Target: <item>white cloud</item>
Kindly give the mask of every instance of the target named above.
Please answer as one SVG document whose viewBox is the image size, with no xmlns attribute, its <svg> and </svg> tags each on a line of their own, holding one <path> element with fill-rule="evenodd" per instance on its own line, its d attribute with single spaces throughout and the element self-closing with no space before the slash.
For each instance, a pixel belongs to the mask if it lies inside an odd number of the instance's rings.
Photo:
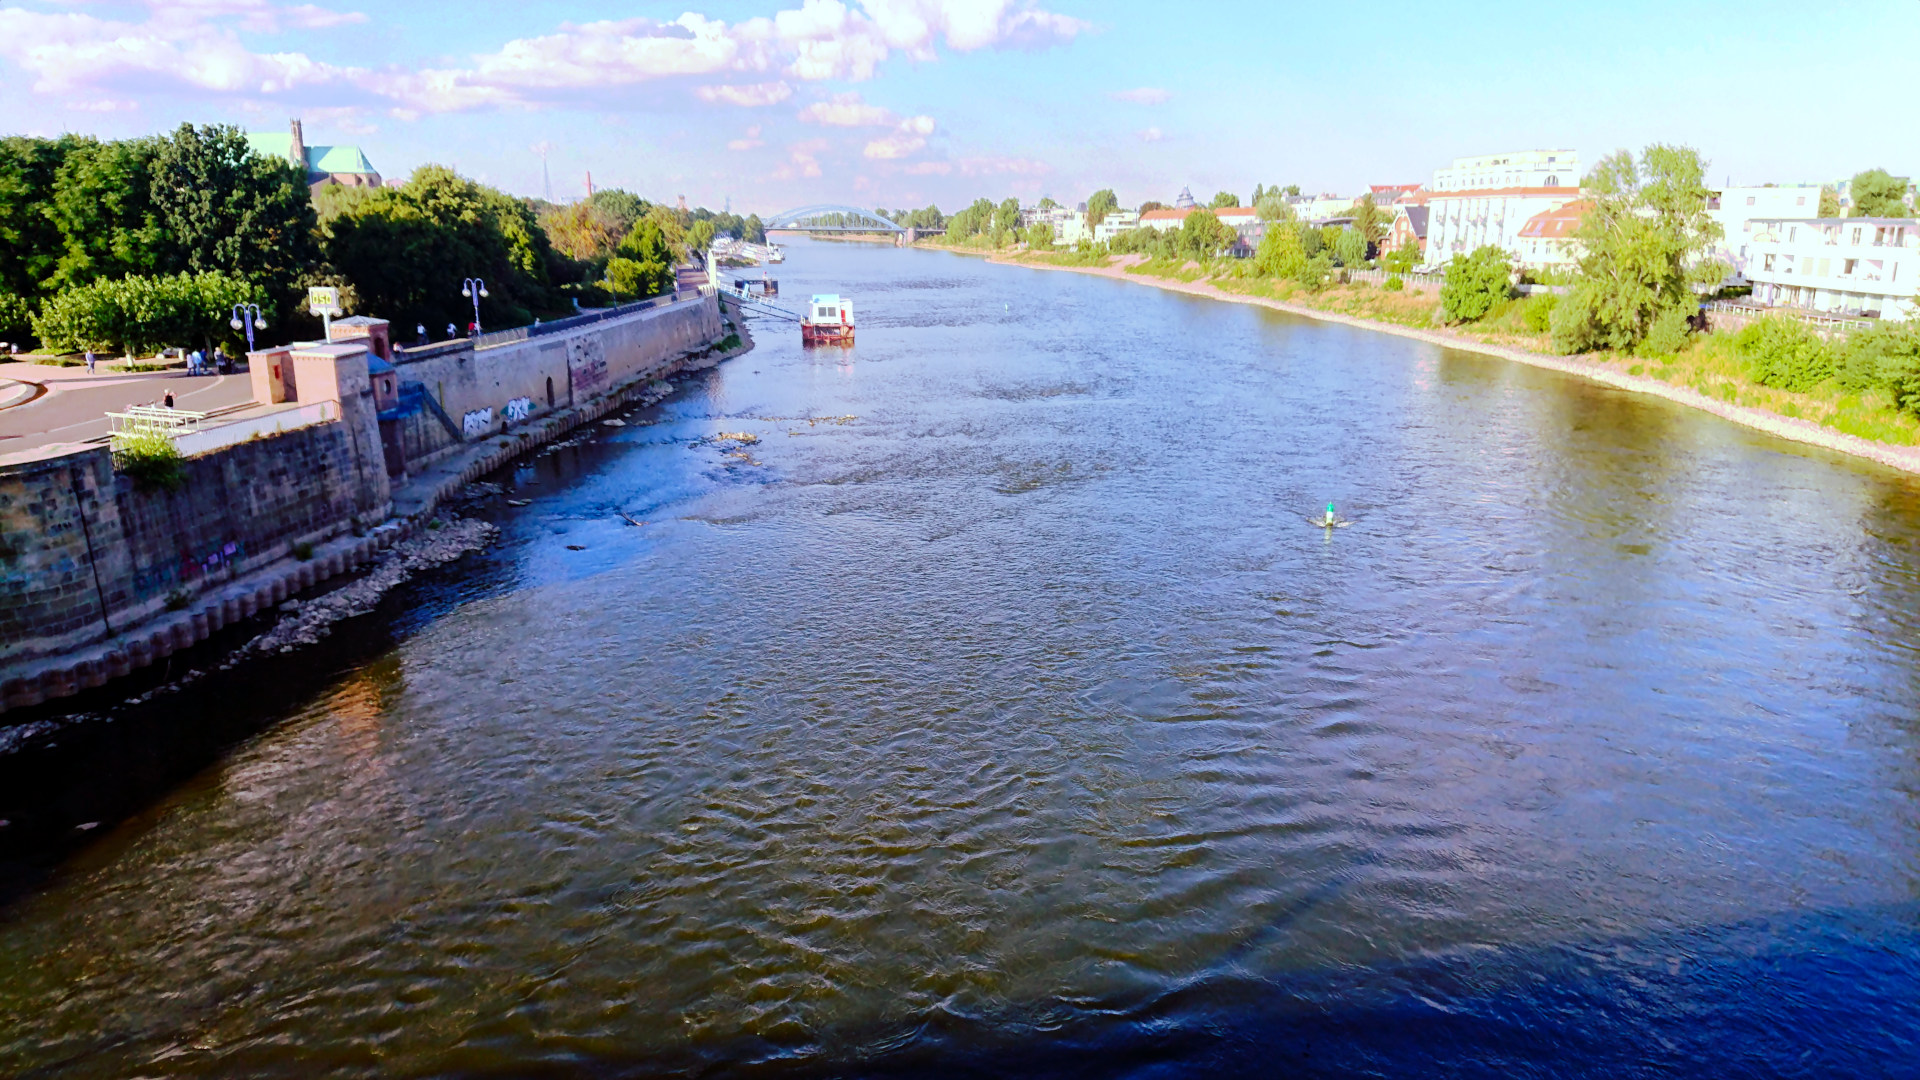
<svg viewBox="0 0 1920 1080">
<path fill-rule="evenodd" d="M 741 151 L 754 149 L 764 145 L 763 141 L 760 137 L 762 129 L 760 125 L 752 125 L 747 128 L 743 138 L 732 140 L 727 143 L 728 150 Z"/>
<path fill-rule="evenodd" d="M 1170 92 L 1160 88 L 1143 87 L 1130 90 L 1113 92 L 1107 95 L 1115 100 L 1142 105 L 1157 105 L 1168 101 L 1172 96 Z"/>
<path fill-rule="evenodd" d="M 783 81 L 742 85 L 722 84 L 696 87 L 695 93 L 703 100 L 713 103 L 727 104 L 744 107 L 758 107 L 776 104 L 792 96 L 793 88 Z"/>
<path fill-rule="evenodd" d="M 907 157 L 926 146 L 927 137 L 934 132 L 936 125 L 932 117 L 920 115 L 907 118 L 898 123 L 893 134 L 868 142 L 862 154 L 869 159 L 889 160 Z"/>
<path fill-rule="evenodd" d="M 139 108 L 138 102 L 128 99 L 113 99 L 109 98 L 87 101 L 68 101 L 65 108 L 76 111 L 87 112 L 102 112 L 133 111 Z"/>
<path fill-rule="evenodd" d="M 0 8 L 0 54 L 34 77 L 33 90 L 43 93 L 66 93 L 83 88 L 132 91 L 183 90 L 226 95 L 272 95 L 307 87 L 351 81 L 356 70 L 324 63 L 298 52 L 254 53 L 241 44 L 235 32 L 203 18 L 206 5 L 156 5 L 142 24 L 103 18 L 78 12 L 42 13 L 16 8 Z M 241 2 L 233 7 L 252 11 L 257 5 Z"/>
<path fill-rule="evenodd" d="M 813 103 L 800 110 L 797 116 L 802 122 L 815 123 L 829 126 L 852 127 L 889 126 L 896 122 L 894 114 L 889 109 L 864 103 L 858 93 L 837 94 L 827 100 Z"/>
<path fill-rule="evenodd" d="M 551 33 L 511 40 L 459 62 L 377 71 L 318 60 L 304 52 L 255 50 L 240 35 L 313 31 L 368 22 L 366 14 L 309 4 L 279 5 L 270 0 L 144 0 L 144 16 L 113 17 L 70 9 L 59 13 L 0 6 L 0 56 L 31 77 L 34 91 L 88 99 L 183 91 L 247 101 L 325 89 L 336 100 L 387 100 L 395 117 L 462 110 L 577 105 L 601 108 L 645 84 L 678 79 L 706 102 L 748 106 L 774 104 L 793 95 L 792 81 L 862 81 L 874 77 L 880 65 L 898 52 L 919 60 L 933 60 L 941 47 L 963 52 L 989 48 L 1036 49 L 1069 42 L 1090 27 L 1081 21 L 1039 9 L 1032 0 L 813 0 L 733 24 L 692 11 L 666 22 L 642 18 L 559 24 Z M 658 100 L 629 95 L 628 103 Z"/>
<path fill-rule="evenodd" d="M 1161 130 L 1157 127 L 1149 127 L 1137 132 L 1137 137 L 1144 142 L 1157 142 L 1162 140 L 1163 134 Z"/>
</svg>

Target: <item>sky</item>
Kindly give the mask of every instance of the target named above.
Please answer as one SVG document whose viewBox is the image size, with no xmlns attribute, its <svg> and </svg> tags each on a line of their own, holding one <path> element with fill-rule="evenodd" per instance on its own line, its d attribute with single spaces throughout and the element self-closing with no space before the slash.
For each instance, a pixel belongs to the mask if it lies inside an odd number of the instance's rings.
<svg viewBox="0 0 1920 1080">
<path fill-rule="evenodd" d="M 1586 166 L 1610 151 L 1669 141 L 1699 148 L 1718 183 L 1831 182 L 1872 166 L 1909 176 L 1920 170 L 1920 0 L 1878 0 L 1840 5 L 1614 0 L 1608 4 L 1476 3 L 1147 4 L 1108 0 L 681 0 L 677 3 L 529 0 L 277 3 L 272 0 L 0 0 L 0 134 L 135 136 L 193 121 L 280 132 L 300 116 L 309 145 L 357 144 L 388 178 L 434 162 L 522 195 L 582 196 L 588 178 L 654 199 L 769 213 L 813 203 L 958 209 L 976 197 L 1077 200 L 1111 186 L 1125 205 L 1228 190 L 1244 199 L 1256 183 L 1351 195 L 1369 184 L 1424 182 L 1456 157 L 1538 148 L 1575 149 Z"/>
</svg>

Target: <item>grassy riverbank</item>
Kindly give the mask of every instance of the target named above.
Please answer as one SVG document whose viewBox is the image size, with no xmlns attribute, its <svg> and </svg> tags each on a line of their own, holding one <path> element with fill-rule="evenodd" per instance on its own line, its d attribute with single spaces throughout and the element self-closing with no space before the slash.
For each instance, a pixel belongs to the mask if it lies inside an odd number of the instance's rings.
<svg viewBox="0 0 1920 1080">
<path fill-rule="evenodd" d="M 1291 281 L 1253 275 L 1245 260 L 1223 260 L 1210 264 L 1067 252 L 1058 253 L 994 252 L 993 262 L 1090 273 L 1231 301 L 1255 303 L 1310 316 L 1329 318 L 1578 374 L 1627 389 L 1652 393 L 1785 437 L 1865 457 L 1911 472 L 1920 472 L 1920 419 L 1900 410 L 1886 392 L 1849 393 L 1828 382 L 1802 394 L 1760 384 L 1751 378 L 1728 333 L 1698 333 L 1674 356 L 1651 357 L 1605 352 L 1570 357 L 1554 355 L 1545 325 L 1524 299 L 1502 302 L 1483 319 L 1465 326 L 1448 326 L 1441 317 L 1435 288 L 1391 290 L 1368 283 L 1337 284 L 1316 291 Z M 968 251 L 956 245 L 940 244 L 948 250 Z"/>
</svg>

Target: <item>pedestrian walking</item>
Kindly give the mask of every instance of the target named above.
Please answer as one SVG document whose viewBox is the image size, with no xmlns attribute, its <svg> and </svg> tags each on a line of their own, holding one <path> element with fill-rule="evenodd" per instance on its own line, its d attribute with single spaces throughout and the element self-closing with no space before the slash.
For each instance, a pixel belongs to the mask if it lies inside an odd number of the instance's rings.
<svg viewBox="0 0 1920 1080">
<path fill-rule="evenodd" d="M 417 346 L 424 346 L 428 343 L 427 332 L 424 324 L 417 324 L 416 328 Z"/>
<path fill-rule="evenodd" d="M 231 360 L 225 355 L 222 347 L 216 346 L 213 353 L 213 364 L 215 373 L 225 375 Z"/>
<path fill-rule="evenodd" d="M 450 340 L 458 336 L 456 326 L 452 321 L 447 324 L 446 335 L 447 339 Z"/>
<path fill-rule="evenodd" d="M 96 354 L 90 347 L 85 353 L 85 365 L 89 375 L 95 374 L 97 358 Z"/>
<path fill-rule="evenodd" d="M 164 408 L 171 409 L 175 407 L 175 398 L 172 391 L 168 390 L 164 395 L 162 403 Z"/>
</svg>

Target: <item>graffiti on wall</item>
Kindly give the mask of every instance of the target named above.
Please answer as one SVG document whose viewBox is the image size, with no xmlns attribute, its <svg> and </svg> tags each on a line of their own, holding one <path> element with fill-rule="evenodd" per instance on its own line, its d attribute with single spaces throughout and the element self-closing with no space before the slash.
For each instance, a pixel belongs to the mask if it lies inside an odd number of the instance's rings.
<svg viewBox="0 0 1920 1080">
<path fill-rule="evenodd" d="M 575 337 L 568 342 L 568 364 L 575 401 L 605 392 L 611 382 L 601 334 L 586 334 Z"/>
<path fill-rule="evenodd" d="M 504 406 L 503 413 L 505 420 L 510 423 L 523 421 L 527 419 L 533 409 L 533 400 L 528 397 L 520 397 L 509 400 Z"/>
<path fill-rule="evenodd" d="M 463 416 L 463 430 L 466 437 L 472 438 L 484 435 L 488 432 L 492 425 L 493 411 L 491 407 L 466 412 Z"/>
</svg>

